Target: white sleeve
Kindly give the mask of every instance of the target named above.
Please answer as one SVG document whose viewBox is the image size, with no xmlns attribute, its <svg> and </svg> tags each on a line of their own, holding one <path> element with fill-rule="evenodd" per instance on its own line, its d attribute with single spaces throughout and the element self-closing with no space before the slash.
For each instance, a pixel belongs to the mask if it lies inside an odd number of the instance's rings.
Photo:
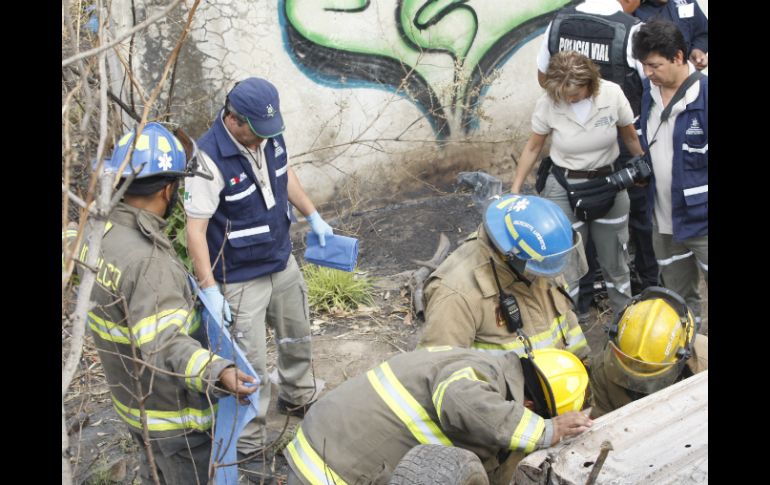
<svg viewBox="0 0 770 485">
<path fill-rule="evenodd" d="M 545 31 L 542 43 L 537 58 L 537 66 L 539 71 L 545 74 L 547 70 L 551 55 L 548 48 L 548 41 L 551 27 L 551 23 L 549 23 Z"/>
<path fill-rule="evenodd" d="M 643 23 L 641 22 L 631 27 L 631 29 L 627 45 L 627 63 L 629 67 L 636 69 L 636 70 L 643 81 L 646 77 L 643 67 L 642 63 L 634 58 L 632 53 L 633 45 L 633 37 L 639 29 Z"/>
<path fill-rule="evenodd" d="M 188 217 L 204 219 L 210 219 L 216 211 L 219 204 L 220 193 L 224 188 L 224 181 L 221 173 L 217 167 L 206 153 L 200 150 L 199 155 L 199 162 L 206 167 L 202 171 L 208 170 L 213 176 L 213 180 L 208 180 L 200 176 L 189 177 L 185 179 L 185 186 L 184 205 L 185 211 Z"/>
<path fill-rule="evenodd" d="M 550 109 L 552 102 L 547 93 L 543 93 L 537 101 L 531 117 L 531 127 L 533 132 L 542 135 L 547 135 L 551 133 L 552 129 L 550 121 Z"/>
</svg>

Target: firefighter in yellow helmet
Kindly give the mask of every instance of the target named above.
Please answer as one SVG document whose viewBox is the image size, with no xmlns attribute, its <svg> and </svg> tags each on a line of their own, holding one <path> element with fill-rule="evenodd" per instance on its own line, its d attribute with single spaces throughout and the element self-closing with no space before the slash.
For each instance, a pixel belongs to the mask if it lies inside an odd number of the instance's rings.
<svg viewBox="0 0 770 485">
<path fill-rule="evenodd" d="M 553 349 L 535 350 L 523 358 L 512 352 L 497 356 L 468 349 L 439 346 L 399 354 L 364 374 L 347 381 L 321 398 L 309 409 L 294 438 L 284 452 L 291 468 L 288 484 L 318 484 L 387 483 L 402 458 L 416 446 L 429 444 L 455 447 L 470 451 L 478 457 L 491 483 L 508 484 L 516 465 L 526 453 L 558 443 L 561 438 L 580 434 L 593 424 L 587 415 L 576 411 L 582 408 L 588 383 L 587 371 L 579 359 L 569 351 Z"/>
<path fill-rule="evenodd" d="M 609 340 L 603 352 L 594 358 L 590 382 L 592 410 L 591 417 L 596 418 L 644 396 L 662 389 L 682 379 L 708 369 L 708 337 L 698 333 L 693 315 L 682 298 L 670 289 L 650 286 L 632 300 L 609 327 Z"/>
</svg>

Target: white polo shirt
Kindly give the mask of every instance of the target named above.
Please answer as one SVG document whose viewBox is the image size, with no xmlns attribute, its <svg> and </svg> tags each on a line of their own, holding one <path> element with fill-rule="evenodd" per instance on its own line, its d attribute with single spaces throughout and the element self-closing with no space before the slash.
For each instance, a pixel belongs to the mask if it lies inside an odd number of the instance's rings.
<svg viewBox="0 0 770 485">
<path fill-rule="evenodd" d="M 554 103 L 546 92 L 538 99 L 532 117 L 532 132 L 543 135 L 552 135 L 550 155 L 556 165 L 573 170 L 594 170 L 612 164 L 619 154 L 617 139 L 617 128 L 632 125 L 634 118 L 629 102 L 618 85 L 609 81 L 601 80 L 598 95 L 575 104 L 582 104 L 584 118 L 576 113 L 571 104 L 566 102 Z M 589 109 L 585 110 L 586 102 L 590 103 Z"/>
</svg>

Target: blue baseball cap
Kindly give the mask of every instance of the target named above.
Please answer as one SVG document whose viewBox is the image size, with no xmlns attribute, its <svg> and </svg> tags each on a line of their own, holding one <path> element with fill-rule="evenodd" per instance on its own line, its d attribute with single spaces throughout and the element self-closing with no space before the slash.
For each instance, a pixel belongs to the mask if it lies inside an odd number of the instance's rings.
<svg viewBox="0 0 770 485">
<path fill-rule="evenodd" d="M 267 80 L 255 77 L 251 77 L 237 83 L 228 95 L 228 99 L 233 109 L 243 116 L 253 132 L 261 138 L 271 138 L 283 133 L 285 126 L 280 111 L 278 92 L 274 85 Z"/>
</svg>

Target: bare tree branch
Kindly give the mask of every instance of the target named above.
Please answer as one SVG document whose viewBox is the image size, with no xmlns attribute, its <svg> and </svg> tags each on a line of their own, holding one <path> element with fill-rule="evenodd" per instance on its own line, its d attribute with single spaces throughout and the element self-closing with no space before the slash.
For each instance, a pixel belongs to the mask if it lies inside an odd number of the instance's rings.
<svg viewBox="0 0 770 485">
<path fill-rule="evenodd" d="M 153 15 L 141 23 L 130 29 L 111 41 L 107 43 L 72 56 L 62 61 L 62 68 L 74 62 L 100 53 L 113 47 L 132 35 L 163 18 L 175 7 L 179 4 L 181 0 L 172 0 L 172 2 L 163 10 Z M 196 7 L 199 2 L 196 2 Z"/>
</svg>

